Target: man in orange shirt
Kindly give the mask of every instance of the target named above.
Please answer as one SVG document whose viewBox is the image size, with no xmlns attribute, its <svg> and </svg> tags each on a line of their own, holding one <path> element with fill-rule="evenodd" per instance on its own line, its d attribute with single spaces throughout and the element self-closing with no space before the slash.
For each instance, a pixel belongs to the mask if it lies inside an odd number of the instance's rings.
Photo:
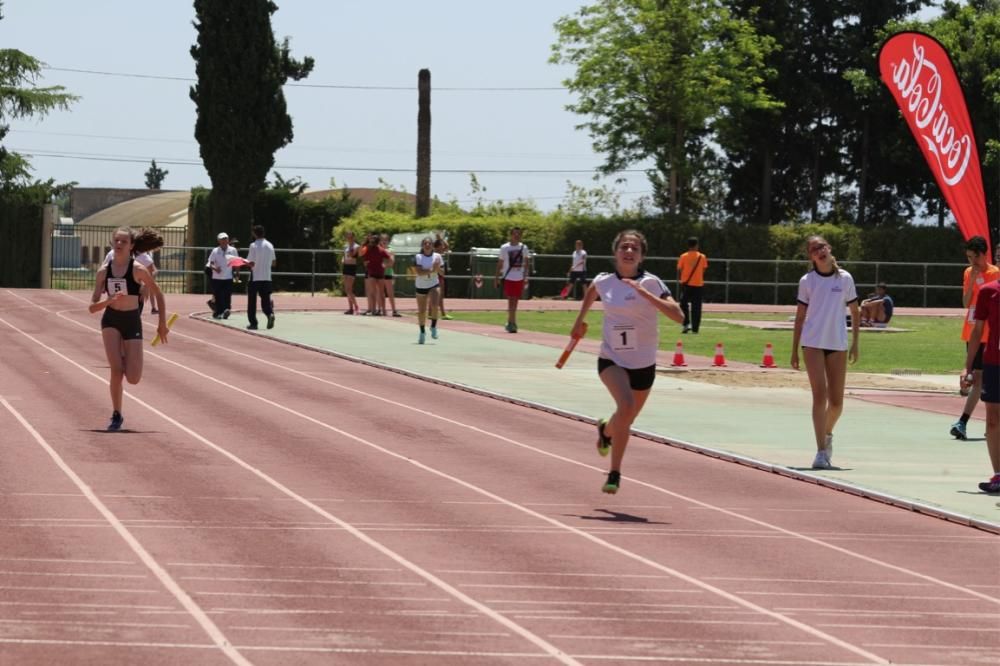
<svg viewBox="0 0 1000 666">
<path fill-rule="evenodd" d="M 707 257 L 699 251 L 699 242 L 697 238 L 692 237 L 687 240 L 688 251 L 680 256 L 677 263 L 678 279 L 681 286 L 681 296 L 680 303 L 684 317 L 682 333 L 687 333 L 691 331 L 696 334 L 699 332 L 702 310 L 704 282 L 704 272 L 708 265 Z"/>
<path fill-rule="evenodd" d="M 975 324 L 975 306 L 981 286 L 1000 279 L 1000 268 L 989 262 L 987 241 L 981 236 L 974 236 L 966 242 L 966 256 L 970 266 L 965 269 L 963 280 L 963 305 L 967 310 L 962 332 L 962 338 L 968 349 L 971 332 Z M 982 356 L 983 348 L 988 339 L 989 329 L 987 323 L 983 328 L 982 343 L 971 367 L 973 378 L 961 417 L 951 426 L 950 435 L 963 441 L 967 439 L 966 429 L 967 423 L 979 400 L 982 387 L 983 360 Z"/>
</svg>

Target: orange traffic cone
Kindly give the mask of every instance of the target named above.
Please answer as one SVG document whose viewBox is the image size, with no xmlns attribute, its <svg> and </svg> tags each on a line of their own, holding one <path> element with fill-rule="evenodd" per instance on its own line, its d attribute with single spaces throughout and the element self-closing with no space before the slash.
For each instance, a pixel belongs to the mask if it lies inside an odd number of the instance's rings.
<svg viewBox="0 0 1000 666">
<path fill-rule="evenodd" d="M 760 367 L 765 368 L 776 368 L 779 367 L 775 364 L 773 352 L 773 347 L 771 343 L 767 343 L 764 350 L 763 357 Z"/>
<path fill-rule="evenodd" d="M 676 345 L 675 352 L 671 366 L 674 367 L 686 367 L 687 365 L 684 356 L 682 343 L 679 339 Z"/>
<path fill-rule="evenodd" d="M 720 341 L 715 348 L 715 352 L 714 359 L 712 365 L 714 367 L 725 367 L 727 366 L 724 354 L 723 345 Z"/>
</svg>

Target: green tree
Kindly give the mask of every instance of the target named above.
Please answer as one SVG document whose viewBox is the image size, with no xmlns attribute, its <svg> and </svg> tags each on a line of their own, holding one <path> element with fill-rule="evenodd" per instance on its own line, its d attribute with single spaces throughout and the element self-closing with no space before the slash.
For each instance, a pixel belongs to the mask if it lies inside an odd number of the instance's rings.
<svg viewBox="0 0 1000 666">
<path fill-rule="evenodd" d="M 168 175 L 169 171 L 161 169 L 157 166 L 155 159 L 153 159 L 150 167 L 145 174 L 145 184 L 148 189 L 152 189 L 159 190 L 166 176 Z"/>
<path fill-rule="evenodd" d="M 211 228 L 248 229 L 253 225 L 253 198 L 265 187 L 267 175 L 274 163 L 274 152 L 293 141 L 293 129 L 282 88 L 288 79 L 301 80 L 313 70 L 314 60 L 308 56 L 300 62 L 291 58 L 288 38 L 280 45 L 275 41 L 270 17 L 279 7 L 269 0 L 195 0 L 197 43 L 190 50 L 196 64 L 197 83 L 189 91 L 197 109 L 195 132 L 203 162 L 212 182 Z M 208 237 L 211 230 L 203 227 L 199 235 Z"/>
<path fill-rule="evenodd" d="M 79 98 L 66 92 L 63 86 L 38 87 L 36 83 L 41 76 L 42 62 L 16 49 L 0 49 L 0 187 L 5 188 L 29 184 L 30 164 L 23 156 L 8 151 L 1 145 L 9 130 L 8 121 L 31 117 L 43 117 L 54 109 L 66 109 Z M 2 2 L 0 2 L 0 20 L 2 20 Z"/>
<path fill-rule="evenodd" d="M 983 165 L 984 189 L 989 217 L 994 234 L 1000 226 L 1000 0 L 971 0 L 964 4 L 944 2 L 942 15 L 929 23 L 928 32 L 940 40 L 951 56 L 958 76 L 963 85 L 970 117 L 976 132 L 977 145 Z M 931 191 L 937 202 L 942 198 L 936 187 Z"/>
<path fill-rule="evenodd" d="M 687 212 L 697 196 L 684 196 L 685 188 L 697 189 L 696 159 L 720 123 L 729 115 L 748 108 L 767 109 L 779 107 L 767 94 L 762 85 L 769 73 L 763 62 L 775 46 L 773 38 L 758 36 L 749 22 L 733 15 L 723 4 L 710 0 L 601 0 L 578 11 L 576 15 L 559 19 L 555 25 L 558 35 L 550 62 L 575 66 L 575 74 L 564 83 L 579 99 L 566 108 L 588 119 L 578 127 L 589 131 L 595 150 L 606 155 L 600 170 L 607 175 L 649 160 L 654 165 L 648 172 L 657 205 L 669 212 Z"/>
<path fill-rule="evenodd" d="M 758 33 L 773 38 L 780 47 L 769 54 L 765 63 L 777 73 L 764 83 L 769 94 L 784 105 L 780 112 L 752 110 L 736 116 L 718 140 L 729 159 L 723 168 L 728 186 L 727 207 L 737 220 L 767 224 L 808 220 L 850 222 L 865 224 L 896 223 L 910 214 L 908 196 L 899 196 L 913 179 L 913 170 L 902 165 L 884 169 L 885 157 L 881 150 L 902 138 L 896 112 L 877 78 L 876 56 L 886 23 L 911 15 L 927 2 L 921 0 L 829 0 L 820 4 L 812 0 L 776 0 L 767 4 L 745 0 L 728 0 L 735 14 L 751 22 Z"/>
</svg>

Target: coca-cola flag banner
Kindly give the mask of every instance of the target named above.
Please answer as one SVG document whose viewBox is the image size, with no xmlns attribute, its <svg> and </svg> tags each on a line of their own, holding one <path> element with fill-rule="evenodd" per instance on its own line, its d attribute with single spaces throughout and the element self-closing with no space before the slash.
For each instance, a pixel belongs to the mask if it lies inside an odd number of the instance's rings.
<svg viewBox="0 0 1000 666">
<path fill-rule="evenodd" d="M 917 32 L 902 32 L 892 36 L 882 45 L 879 55 L 881 79 L 888 86 L 926 159 L 964 237 L 983 236 L 990 245 L 990 238 L 978 152 L 963 92 L 950 58 L 941 44 L 930 36 Z"/>
</svg>

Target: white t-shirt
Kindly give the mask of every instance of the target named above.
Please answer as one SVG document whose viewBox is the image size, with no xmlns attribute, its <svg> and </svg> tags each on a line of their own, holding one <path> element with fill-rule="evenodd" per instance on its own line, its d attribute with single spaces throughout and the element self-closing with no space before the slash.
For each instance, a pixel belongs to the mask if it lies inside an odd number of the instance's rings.
<svg viewBox="0 0 1000 666">
<path fill-rule="evenodd" d="M 847 271 L 841 270 L 829 275 L 822 275 L 814 269 L 800 278 L 797 300 L 808 307 L 800 339 L 801 346 L 827 350 L 844 351 L 848 350 L 848 338 L 845 317 L 847 304 L 858 300 L 854 279 Z"/>
<path fill-rule="evenodd" d="M 133 256 L 135 261 L 148 268 L 154 264 L 154 260 L 150 252 L 145 252 Z M 110 250 L 107 254 L 104 261 L 105 266 L 113 261 L 114 250 Z"/>
<path fill-rule="evenodd" d="M 349 265 L 357 263 L 357 251 L 360 246 L 356 243 L 351 243 L 349 244 L 345 244 L 343 251 L 344 264 Z M 352 251 L 355 254 L 352 256 Z"/>
<path fill-rule="evenodd" d="M 599 356 L 627 369 L 640 369 L 655 365 L 659 341 L 658 323 L 660 312 L 642 297 L 634 288 L 622 282 L 616 273 L 600 273 L 592 282 L 603 304 L 603 336 Z M 669 290 L 657 276 L 643 271 L 634 279 L 656 297 L 670 296 Z"/>
<path fill-rule="evenodd" d="M 571 272 L 585 272 L 586 268 L 587 252 L 584 250 L 575 250 L 572 255 Z"/>
<path fill-rule="evenodd" d="M 271 276 L 272 264 L 275 259 L 275 251 L 273 246 L 270 242 L 263 238 L 257 238 L 250 245 L 248 251 L 247 261 L 254 262 L 254 266 L 252 270 L 252 281 L 271 281 Z"/>
<path fill-rule="evenodd" d="M 209 265 L 213 264 L 221 269 L 218 273 L 213 270 L 212 278 L 218 280 L 233 280 L 233 268 L 229 265 L 227 257 L 232 256 L 238 256 L 237 249 L 230 245 L 224 252 L 221 246 L 216 246 L 209 255 Z"/>
<path fill-rule="evenodd" d="M 503 244 L 500 249 L 500 257 L 503 261 L 502 268 L 501 279 L 513 281 L 523 281 L 525 276 L 524 271 L 525 262 L 529 251 L 526 245 L 520 243 L 513 245 L 509 242 Z"/>
<path fill-rule="evenodd" d="M 417 274 L 414 284 L 416 288 L 428 289 L 439 285 L 439 277 L 436 268 L 440 268 L 442 260 L 441 254 L 435 252 L 428 256 L 422 252 L 415 255 L 414 262 L 420 269 L 435 271 L 427 276 Z"/>
</svg>

